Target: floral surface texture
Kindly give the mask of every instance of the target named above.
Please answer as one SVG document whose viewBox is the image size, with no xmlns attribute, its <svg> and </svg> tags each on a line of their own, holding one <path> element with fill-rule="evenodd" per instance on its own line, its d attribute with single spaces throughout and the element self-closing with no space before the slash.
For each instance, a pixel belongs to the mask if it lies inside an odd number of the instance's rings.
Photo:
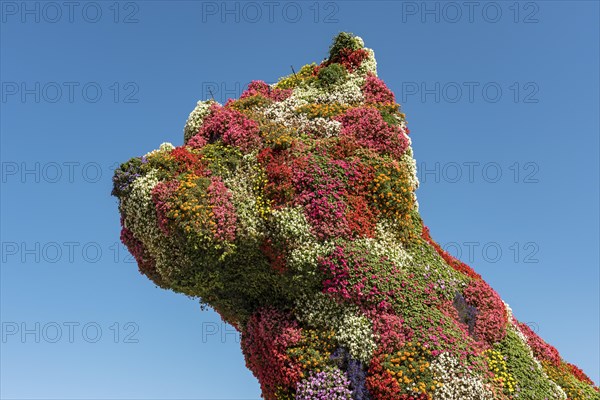
<svg viewBox="0 0 600 400">
<path fill-rule="evenodd" d="M 156 150 L 123 163 L 115 172 L 113 193 L 118 199 L 122 227 L 121 239 L 136 259 L 140 271 L 160 287 L 198 299 L 239 331 L 246 364 L 259 381 L 264 399 L 370 399 L 439 400 L 510 399 L 600 399 L 598 389 L 580 369 L 561 358 L 559 352 L 513 316 L 510 308 L 476 271 L 442 250 L 420 218 L 415 193 L 418 183 L 408 127 L 393 93 L 377 75 L 374 51 L 365 47 L 362 38 L 342 32 L 335 37 L 324 62 L 306 65 L 274 84 L 254 80 L 239 98 L 222 105 L 212 100 L 198 102 L 184 126 L 184 145 L 177 147 L 165 142 Z"/>
</svg>

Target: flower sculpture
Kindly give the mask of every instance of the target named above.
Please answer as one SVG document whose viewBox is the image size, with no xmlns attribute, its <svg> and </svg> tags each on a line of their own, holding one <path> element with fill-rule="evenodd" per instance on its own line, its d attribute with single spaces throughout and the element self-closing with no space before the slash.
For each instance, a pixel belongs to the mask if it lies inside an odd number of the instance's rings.
<svg viewBox="0 0 600 400">
<path fill-rule="evenodd" d="M 319 64 L 311 64 L 271 85 L 254 80 L 240 98 L 221 105 L 213 100 L 198 102 L 184 128 L 184 145 L 177 147 L 167 143 L 146 155 L 128 160 L 115 172 L 113 194 L 118 198 L 122 225 L 121 239 L 138 262 L 140 271 L 160 287 L 200 299 L 241 332 L 243 353 L 248 367 L 258 379 L 265 399 L 532 399 L 600 399 L 598 389 L 580 369 L 564 361 L 556 350 L 515 318 L 496 292 L 470 267 L 442 251 L 420 219 L 415 193 L 418 184 L 409 131 L 394 95 L 377 76 L 375 55 L 353 34 L 341 33 L 334 39 L 328 58 Z"/>
</svg>

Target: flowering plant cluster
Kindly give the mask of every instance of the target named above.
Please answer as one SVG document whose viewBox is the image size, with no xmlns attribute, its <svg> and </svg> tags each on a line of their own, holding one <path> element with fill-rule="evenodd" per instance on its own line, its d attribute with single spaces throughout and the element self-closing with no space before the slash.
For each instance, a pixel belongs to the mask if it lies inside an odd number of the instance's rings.
<svg viewBox="0 0 600 400">
<path fill-rule="evenodd" d="M 492 372 L 493 380 L 495 381 L 503 388 L 505 392 L 509 394 L 514 392 L 515 390 L 516 381 L 508 371 L 508 369 L 502 353 L 496 350 L 489 349 L 484 352 L 486 356 L 488 363 L 491 374 Z"/>
<path fill-rule="evenodd" d="M 322 371 L 310 372 L 309 376 L 305 380 L 298 382 L 296 390 L 296 399 L 307 400 L 352 400 L 352 394 L 349 388 L 350 382 L 347 377 L 343 372 L 336 368 L 330 367 Z"/>
<path fill-rule="evenodd" d="M 241 345 L 247 366 L 259 380 L 264 399 L 383 400 L 599 399 L 598 389 L 579 368 L 562 360 L 559 352 L 514 318 L 510 309 L 474 269 L 447 254 L 432 238 L 420 217 L 415 194 L 418 184 L 409 131 L 393 93 L 377 75 L 375 56 L 359 37 L 341 32 L 334 40 L 327 58 L 319 64 L 312 63 L 272 85 L 253 80 L 240 98 L 221 105 L 213 100 L 198 102 L 184 126 L 184 145 L 162 144 L 160 148 L 125 162 L 114 173 L 112 194 L 118 198 L 122 226 L 121 239 L 138 262 L 139 270 L 158 286 L 199 299 L 204 306 L 210 306 L 241 333 Z"/>
</svg>

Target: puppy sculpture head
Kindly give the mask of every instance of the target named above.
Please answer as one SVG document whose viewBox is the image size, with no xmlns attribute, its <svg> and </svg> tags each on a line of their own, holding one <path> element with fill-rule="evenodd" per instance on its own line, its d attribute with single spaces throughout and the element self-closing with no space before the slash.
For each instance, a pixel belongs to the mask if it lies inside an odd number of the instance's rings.
<svg viewBox="0 0 600 400">
<path fill-rule="evenodd" d="M 254 80 L 240 98 L 221 105 L 212 100 L 198 102 L 184 127 L 184 144 L 178 147 L 165 143 L 157 150 L 123 163 L 114 176 L 113 194 L 118 198 L 122 224 L 121 238 L 138 263 L 140 271 L 160 287 L 200 299 L 240 331 L 247 365 L 259 379 L 265 398 L 380 399 L 474 399 L 509 398 L 517 389 L 536 398 L 560 398 L 565 394 L 528 351 L 528 338 L 540 339 L 516 321 L 500 298 L 472 269 L 444 252 L 430 237 L 419 216 L 415 194 L 418 184 L 407 123 L 393 94 L 377 76 L 374 54 L 359 38 L 343 32 L 334 39 L 328 58 L 319 64 L 306 65 L 273 85 Z M 523 356 L 513 366 L 502 358 L 517 347 Z M 562 365 L 557 353 L 544 358 L 553 369 Z M 500 381 L 489 374 L 496 367 L 504 372 Z M 521 373 L 531 377 L 527 384 L 518 381 Z"/>
</svg>

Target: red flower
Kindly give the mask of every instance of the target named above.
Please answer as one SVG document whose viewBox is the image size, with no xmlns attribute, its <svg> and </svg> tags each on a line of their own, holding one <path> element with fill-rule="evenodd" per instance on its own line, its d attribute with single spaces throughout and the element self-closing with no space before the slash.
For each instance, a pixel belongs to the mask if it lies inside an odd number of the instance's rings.
<svg viewBox="0 0 600 400">
<path fill-rule="evenodd" d="M 572 374 L 579 380 L 583 382 L 591 385 L 594 386 L 594 382 L 578 367 L 575 365 L 568 363 L 566 363 Z"/>
<path fill-rule="evenodd" d="M 321 66 L 327 66 L 333 63 L 338 63 L 344 66 L 349 72 L 353 72 L 363 64 L 361 63 L 369 57 L 369 53 L 365 49 L 361 49 L 353 50 L 348 48 L 340 49 L 340 52 L 331 59 L 321 64 Z"/>
<path fill-rule="evenodd" d="M 162 278 L 156 269 L 155 261 L 147 251 L 143 243 L 136 238 L 130 230 L 125 227 L 122 227 L 120 238 L 130 252 L 134 257 L 138 265 L 139 270 L 141 274 L 145 275 L 155 283 L 160 286 L 163 287 L 163 282 Z"/>
<path fill-rule="evenodd" d="M 263 81 L 258 80 L 254 80 L 249 84 L 247 89 L 241 94 L 240 99 L 252 96 L 259 95 L 274 101 L 280 101 L 284 100 L 289 97 L 292 93 L 292 89 L 285 89 L 271 88 L 268 84 Z"/>
<path fill-rule="evenodd" d="M 177 179 L 172 181 L 159 182 L 153 189 L 151 194 L 153 202 L 154 202 L 156 211 L 158 225 L 161 230 L 166 236 L 170 235 L 169 220 L 167 216 L 171 208 L 169 200 L 175 193 L 179 185 Z"/>
<path fill-rule="evenodd" d="M 514 321 L 516 322 L 521 331 L 526 337 L 527 341 L 533 352 L 536 357 L 541 360 L 547 361 L 556 366 L 559 366 L 561 362 L 561 358 L 557 349 L 547 343 L 540 337 L 526 324 L 519 322 L 515 319 Z"/>
<path fill-rule="evenodd" d="M 262 140 L 259 134 L 259 127 L 257 122 L 248 118 L 239 111 L 215 104 L 212 104 L 210 113 L 205 119 L 198 133 L 188 141 L 188 145 L 194 148 L 199 148 L 209 143 L 212 143 L 218 140 L 222 140 L 225 144 L 237 147 L 243 152 L 247 152 L 257 148 L 261 144 Z"/>
<path fill-rule="evenodd" d="M 462 273 L 465 275 L 477 280 L 481 280 L 483 278 L 466 264 L 455 258 L 451 255 L 442 249 L 440 245 L 438 244 L 431 238 L 429 228 L 423 225 L 422 238 L 426 240 L 429 244 L 433 246 L 436 251 L 451 267 L 457 271 Z"/>
<path fill-rule="evenodd" d="M 463 295 L 467 303 L 476 307 L 478 312 L 475 320 L 474 331 L 474 336 L 478 339 L 483 340 L 490 345 L 503 339 L 506 334 L 506 327 L 508 323 L 508 318 L 505 306 L 500 297 L 487 283 L 482 280 L 473 280 L 464 291 Z"/>
<path fill-rule="evenodd" d="M 272 308 L 266 308 L 259 311 L 251 317 L 242 336 L 242 349 L 245 355 L 247 366 L 259 380 L 263 394 L 267 400 L 276 400 L 276 394 L 279 388 L 293 389 L 301 376 L 302 368 L 300 364 L 293 361 L 287 354 L 287 349 L 298 342 L 301 338 L 301 329 L 296 321 L 291 319 L 290 315 Z"/>
<path fill-rule="evenodd" d="M 341 136 L 347 136 L 355 138 L 358 144 L 381 153 L 386 153 L 396 158 L 400 158 L 408 146 L 408 139 L 400 127 L 386 123 L 377 109 L 370 107 L 365 107 L 361 108 L 351 108 L 344 114 L 335 118 L 342 123 Z"/>
<path fill-rule="evenodd" d="M 395 97 L 393 93 L 385 84 L 382 80 L 375 76 L 371 74 L 369 74 L 366 79 L 364 84 L 361 88 L 364 94 L 367 103 L 395 103 Z"/>
</svg>

